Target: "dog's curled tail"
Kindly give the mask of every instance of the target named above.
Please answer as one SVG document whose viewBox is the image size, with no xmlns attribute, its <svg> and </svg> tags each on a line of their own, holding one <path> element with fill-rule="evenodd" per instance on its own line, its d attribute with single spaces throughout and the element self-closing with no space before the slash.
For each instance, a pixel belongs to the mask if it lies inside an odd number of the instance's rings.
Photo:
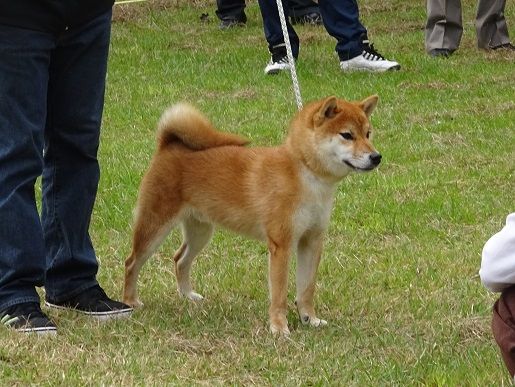
<svg viewBox="0 0 515 387">
<path fill-rule="evenodd" d="M 163 149 L 169 145 L 179 143 L 193 150 L 201 150 L 216 147 L 232 145 L 241 146 L 246 145 L 249 141 L 245 138 L 235 134 L 220 131 L 216 130 L 206 117 L 194 107 L 186 103 L 178 103 L 167 109 L 162 115 L 158 124 L 158 132 L 157 136 L 159 149 Z"/>
</svg>

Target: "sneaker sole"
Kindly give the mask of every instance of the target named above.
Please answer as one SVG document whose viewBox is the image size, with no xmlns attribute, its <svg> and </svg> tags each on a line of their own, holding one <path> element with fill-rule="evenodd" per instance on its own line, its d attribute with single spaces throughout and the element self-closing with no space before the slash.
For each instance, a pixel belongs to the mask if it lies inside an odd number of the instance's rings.
<svg viewBox="0 0 515 387">
<path fill-rule="evenodd" d="M 266 70 L 265 68 L 265 74 L 268 75 L 275 75 L 285 71 L 290 71 L 290 70 L 289 66 L 288 68 L 282 68 Z"/>
<path fill-rule="evenodd" d="M 341 70 L 346 72 L 359 71 L 378 73 L 379 73 L 391 71 L 396 71 L 400 70 L 401 66 L 400 65 L 396 65 L 389 68 L 378 69 L 361 67 L 341 67 Z"/>
<path fill-rule="evenodd" d="M 132 308 L 116 310 L 115 311 L 99 312 L 93 312 L 80 310 L 75 308 L 71 307 L 62 306 L 50 303 L 47 301 L 45 301 L 45 305 L 48 307 L 61 310 L 68 310 L 72 311 L 92 317 L 100 321 L 106 321 L 115 319 L 119 319 L 128 318 L 132 314 L 133 310 Z"/>
<path fill-rule="evenodd" d="M 38 335 L 39 336 L 52 335 L 56 335 L 57 333 L 57 328 L 55 327 L 39 327 L 37 328 L 20 328 L 16 329 L 17 332 L 24 333 L 33 333 Z"/>
<path fill-rule="evenodd" d="M 289 65 L 285 65 L 283 66 L 279 66 L 271 68 L 266 67 L 264 71 L 266 75 L 275 75 L 281 72 L 286 71 L 290 71 L 290 67 Z"/>
</svg>

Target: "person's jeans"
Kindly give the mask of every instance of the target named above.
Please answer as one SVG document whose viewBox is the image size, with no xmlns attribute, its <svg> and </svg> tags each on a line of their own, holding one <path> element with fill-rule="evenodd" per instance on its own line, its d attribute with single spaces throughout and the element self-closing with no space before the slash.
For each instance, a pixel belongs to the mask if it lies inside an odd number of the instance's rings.
<svg viewBox="0 0 515 387">
<path fill-rule="evenodd" d="M 220 20 L 236 20 L 243 23 L 246 23 L 247 19 L 245 12 L 245 0 L 217 0 L 217 7 L 216 14 Z"/>
<path fill-rule="evenodd" d="M 340 60 L 347 60 L 356 57 L 362 53 L 362 37 L 367 35 L 367 30 L 361 23 L 359 19 L 359 10 L 356 0 L 319 0 L 319 6 L 323 22 L 327 32 L 337 40 L 335 49 L 339 56 Z M 259 4 L 263 20 L 265 36 L 271 51 L 273 47 L 279 46 L 284 42 L 276 0 L 259 0 Z M 282 0 L 290 42 L 292 46 L 293 57 L 297 58 L 299 50 L 299 39 L 295 31 L 288 20 L 288 0 Z"/>
<path fill-rule="evenodd" d="M 266 40 L 268 44 L 269 51 L 273 52 L 275 47 L 284 46 L 284 37 L 282 31 L 276 0 L 259 0 L 258 2 L 263 21 L 263 26 Z M 292 26 L 289 20 L 288 9 L 289 5 L 287 0 L 282 0 L 283 9 L 285 14 L 286 24 L 292 51 L 294 58 L 298 58 L 299 52 L 299 38 Z"/>
<path fill-rule="evenodd" d="M 40 302 L 35 286 L 45 286 L 46 295 L 54 301 L 62 301 L 96 285 L 97 261 L 88 231 L 99 179 L 99 169 L 97 154 L 103 106 L 111 23 L 111 10 L 84 25 L 64 31 L 59 35 L 0 25 L 0 310 L 21 302 Z M 38 212 L 35 197 L 35 181 L 42 175 L 42 194 L 41 217 Z"/>
</svg>

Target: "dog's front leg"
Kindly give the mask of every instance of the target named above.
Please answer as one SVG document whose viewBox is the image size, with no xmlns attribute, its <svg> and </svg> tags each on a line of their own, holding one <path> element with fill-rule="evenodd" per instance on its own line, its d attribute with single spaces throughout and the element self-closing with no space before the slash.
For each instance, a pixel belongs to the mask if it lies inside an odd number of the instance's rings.
<svg viewBox="0 0 515 387">
<path fill-rule="evenodd" d="M 291 249 L 290 245 L 283 242 L 277 243 L 269 239 L 268 245 L 269 249 L 269 285 L 271 302 L 269 310 L 270 324 L 270 328 L 273 334 L 289 335 L 289 331 L 286 317 L 287 311 L 287 294 L 288 272 L 288 263 Z"/>
<path fill-rule="evenodd" d="M 321 257 L 323 241 L 323 234 L 318 232 L 306 235 L 299 241 L 297 253 L 297 261 L 296 284 L 297 291 L 296 298 L 297 309 L 302 323 L 317 327 L 326 325 L 327 322 L 316 317 L 313 300 L 314 298 L 316 274 Z"/>
</svg>

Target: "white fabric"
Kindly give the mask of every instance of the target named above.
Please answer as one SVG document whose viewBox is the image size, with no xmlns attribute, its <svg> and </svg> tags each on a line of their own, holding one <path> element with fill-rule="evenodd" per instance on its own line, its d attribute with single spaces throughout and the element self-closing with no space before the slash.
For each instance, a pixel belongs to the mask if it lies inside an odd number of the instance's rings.
<svg viewBox="0 0 515 387">
<path fill-rule="evenodd" d="M 486 243 L 483 249 L 481 267 L 479 273 L 483 285 L 493 292 L 500 292 L 510 286 L 515 284 L 515 213 L 511 213 L 506 220 L 506 224 L 503 229 L 489 239 Z"/>
</svg>

